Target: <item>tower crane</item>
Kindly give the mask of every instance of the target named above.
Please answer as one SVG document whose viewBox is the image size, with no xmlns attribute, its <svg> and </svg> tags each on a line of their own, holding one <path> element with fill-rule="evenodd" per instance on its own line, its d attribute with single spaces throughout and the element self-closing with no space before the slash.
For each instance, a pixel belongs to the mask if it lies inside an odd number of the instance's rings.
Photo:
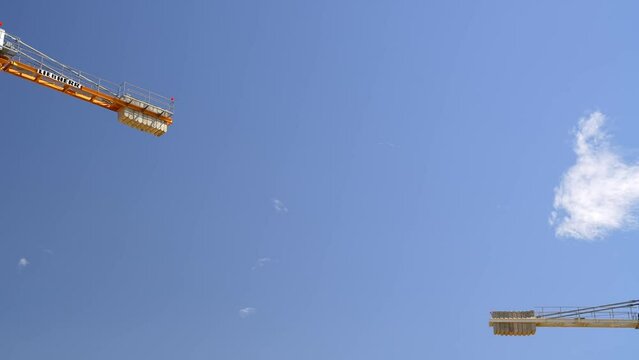
<svg viewBox="0 0 639 360">
<path fill-rule="evenodd" d="M 537 327 L 597 328 L 626 328 L 639 329 L 639 300 L 628 301 L 604 305 L 588 307 L 541 307 L 536 310 L 522 311 L 492 311 L 489 323 L 495 335 L 507 335 L 518 336 L 535 335 Z"/>
<path fill-rule="evenodd" d="M 58 61 L 29 45 L 17 37 L 6 32 L 0 23 L 0 70 L 7 73 L 33 82 L 40 85 L 104 108 L 116 112 L 119 121 L 126 125 L 157 136 L 161 136 L 166 133 L 173 121 L 174 99 L 165 97 L 125 82 L 119 85 L 89 74 L 66 65 Z"/>
</svg>

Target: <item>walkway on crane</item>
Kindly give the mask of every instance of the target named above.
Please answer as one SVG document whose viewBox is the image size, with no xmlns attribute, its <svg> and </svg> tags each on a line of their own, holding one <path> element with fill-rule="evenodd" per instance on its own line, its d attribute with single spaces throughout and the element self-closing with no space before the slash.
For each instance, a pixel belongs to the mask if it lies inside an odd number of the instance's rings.
<svg viewBox="0 0 639 360">
<path fill-rule="evenodd" d="M 31 46 L 0 28 L 0 70 L 47 87 L 118 113 L 118 120 L 126 125 L 157 136 L 165 134 L 173 121 L 174 103 L 173 98 L 168 98 L 125 82 L 119 85 L 65 65 Z"/>
</svg>

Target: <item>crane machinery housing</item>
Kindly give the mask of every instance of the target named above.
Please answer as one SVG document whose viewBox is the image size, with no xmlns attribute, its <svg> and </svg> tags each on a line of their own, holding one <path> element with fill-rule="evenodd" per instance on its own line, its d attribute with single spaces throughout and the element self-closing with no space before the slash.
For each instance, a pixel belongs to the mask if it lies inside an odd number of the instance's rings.
<svg viewBox="0 0 639 360">
<path fill-rule="evenodd" d="M 117 112 L 118 120 L 126 125 L 157 136 L 161 136 L 166 133 L 173 121 L 174 99 L 165 97 L 125 82 L 119 85 L 65 65 L 22 41 L 21 39 L 6 32 L 0 22 L 0 70 L 98 106 Z"/>
<path fill-rule="evenodd" d="M 590 307 L 541 307 L 536 310 L 522 311 L 492 311 L 489 323 L 495 335 L 507 335 L 518 336 L 535 335 L 537 327 L 597 328 L 626 328 L 639 329 L 639 299 L 622 302 Z"/>
</svg>

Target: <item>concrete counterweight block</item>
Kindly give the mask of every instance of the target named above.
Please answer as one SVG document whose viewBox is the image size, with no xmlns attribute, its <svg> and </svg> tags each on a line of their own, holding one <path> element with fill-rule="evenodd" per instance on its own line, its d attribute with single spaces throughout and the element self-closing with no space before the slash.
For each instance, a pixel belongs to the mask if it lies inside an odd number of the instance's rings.
<svg viewBox="0 0 639 360">
<path fill-rule="evenodd" d="M 517 319 L 534 319 L 535 317 L 534 311 L 495 311 L 490 313 L 493 319 L 507 319 L 512 321 L 505 323 L 499 323 L 493 324 L 493 330 L 495 335 L 526 336 L 536 334 L 536 324 L 528 322 L 527 323 L 517 322 Z"/>
<path fill-rule="evenodd" d="M 118 120 L 122 123 L 126 125 L 157 136 L 162 136 L 168 131 L 168 124 L 157 118 L 129 108 L 123 108 L 118 111 Z"/>
</svg>

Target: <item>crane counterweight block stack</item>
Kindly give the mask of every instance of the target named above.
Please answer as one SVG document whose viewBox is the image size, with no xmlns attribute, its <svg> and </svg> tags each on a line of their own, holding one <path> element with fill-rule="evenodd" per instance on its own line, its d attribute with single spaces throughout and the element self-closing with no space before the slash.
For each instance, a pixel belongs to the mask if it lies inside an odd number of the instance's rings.
<svg viewBox="0 0 639 360">
<path fill-rule="evenodd" d="M 18 38 L 7 33 L 0 27 L 0 70 L 98 106 L 117 112 L 119 121 L 133 128 L 158 136 L 165 134 L 172 122 L 174 103 L 173 98 L 167 98 L 149 91 L 127 83 L 118 85 L 75 69 L 63 64 L 28 45 Z"/>
<path fill-rule="evenodd" d="M 495 322 L 491 321 L 491 325 L 493 328 L 494 335 L 506 335 L 521 336 L 534 335 L 536 332 L 536 324 L 533 322 L 524 322 L 518 319 L 534 319 L 535 317 L 534 311 L 495 311 L 491 312 L 491 319 L 507 319 L 507 321 L 501 322 Z"/>
</svg>

